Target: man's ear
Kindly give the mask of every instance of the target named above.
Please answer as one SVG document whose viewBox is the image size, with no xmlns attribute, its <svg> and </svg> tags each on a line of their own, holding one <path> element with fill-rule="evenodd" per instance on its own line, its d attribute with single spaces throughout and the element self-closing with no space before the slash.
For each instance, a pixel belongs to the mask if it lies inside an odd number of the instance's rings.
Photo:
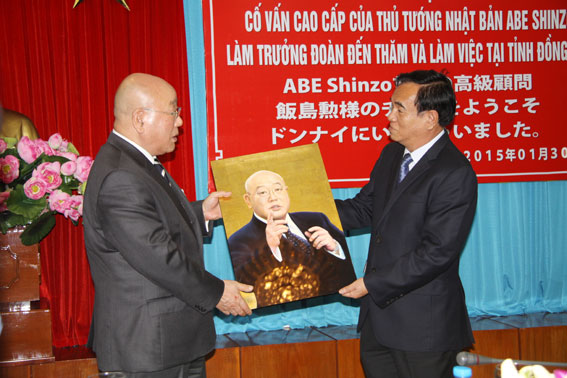
<svg viewBox="0 0 567 378">
<path fill-rule="evenodd" d="M 139 108 L 132 112 L 132 123 L 133 127 L 136 131 L 139 134 L 143 134 L 145 130 L 144 120 L 145 118 L 146 113 L 143 109 Z"/>
<path fill-rule="evenodd" d="M 253 208 L 250 200 L 250 195 L 247 193 L 246 192 L 243 196 L 243 198 L 248 207 L 251 209 Z"/>
<path fill-rule="evenodd" d="M 434 126 L 438 126 L 439 119 L 439 115 L 437 111 L 435 110 L 428 110 L 426 114 L 428 126 L 430 129 L 436 127 Z"/>
</svg>

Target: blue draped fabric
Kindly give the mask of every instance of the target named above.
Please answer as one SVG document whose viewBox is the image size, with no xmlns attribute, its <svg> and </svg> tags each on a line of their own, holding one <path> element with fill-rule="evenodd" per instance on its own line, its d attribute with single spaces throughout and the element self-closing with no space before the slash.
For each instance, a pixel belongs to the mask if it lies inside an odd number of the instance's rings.
<svg viewBox="0 0 567 378">
<path fill-rule="evenodd" d="M 460 272 L 467 297 L 467 304 L 470 316 L 489 315 L 510 315 L 544 311 L 555 312 L 567 311 L 567 212 L 567 181 L 490 184 L 480 184 L 477 213 L 469 239 L 462 255 Z M 271 330 L 289 326 L 293 328 L 316 326 L 356 324 L 358 315 L 358 301 L 331 295 L 255 310 L 251 317 L 237 318 L 220 314 L 214 318 L 218 334 L 256 330 Z M 191 119 L 194 153 L 197 199 L 207 196 L 207 127 L 202 8 L 200 0 L 184 0 L 190 87 Z M 205 259 L 207 270 L 223 279 L 234 279 L 223 223 L 215 226 L 213 241 L 205 247 Z M 368 248 L 369 234 L 349 236 L 347 240 L 357 276 L 361 277 Z M 333 189 L 334 198 L 343 199 L 355 196 L 360 189 Z"/>
</svg>

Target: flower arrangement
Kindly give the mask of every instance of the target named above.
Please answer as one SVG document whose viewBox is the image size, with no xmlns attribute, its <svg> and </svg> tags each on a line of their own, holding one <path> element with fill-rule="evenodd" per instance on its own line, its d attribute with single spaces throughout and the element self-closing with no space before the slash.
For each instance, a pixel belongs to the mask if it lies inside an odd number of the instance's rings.
<svg viewBox="0 0 567 378">
<path fill-rule="evenodd" d="M 62 138 L 60 134 L 55 133 L 46 141 L 41 139 L 31 140 L 25 136 L 18 140 L 11 138 L 0 138 L 0 176 L 2 183 L 0 194 L 0 230 L 5 234 L 7 230 L 18 225 L 25 226 L 25 230 L 21 235 L 21 240 L 24 245 L 30 245 L 40 242 L 51 230 L 55 224 L 55 215 L 60 213 L 77 225 L 82 213 L 84 189 L 93 160 L 90 156 L 81 156 L 72 144 Z"/>
</svg>

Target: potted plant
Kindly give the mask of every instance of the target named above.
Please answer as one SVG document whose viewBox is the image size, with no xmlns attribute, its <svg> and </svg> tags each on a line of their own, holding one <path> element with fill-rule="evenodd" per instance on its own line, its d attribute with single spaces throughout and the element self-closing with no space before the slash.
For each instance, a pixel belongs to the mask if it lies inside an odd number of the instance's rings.
<svg viewBox="0 0 567 378">
<path fill-rule="evenodd" d="M 2 183 L 0 194 L 0 230 L 4 235 L 10 229 L 20 225 L 26 229 L 21 233 L 20 239 L 25 246 L 38 243 L 51 231 L 55 224 L 56 214 L 61 214 L 76 226 L 82 214 L 83 195 L 87 179 L 93 160 L 90 156 L 80 156 L 76 148 L 56 132 L 46 141 L 41 139 L 31 140 L 25 136 L 18 140 L 11 138 L 0 138 L 0 176 Z"/>
</svg>

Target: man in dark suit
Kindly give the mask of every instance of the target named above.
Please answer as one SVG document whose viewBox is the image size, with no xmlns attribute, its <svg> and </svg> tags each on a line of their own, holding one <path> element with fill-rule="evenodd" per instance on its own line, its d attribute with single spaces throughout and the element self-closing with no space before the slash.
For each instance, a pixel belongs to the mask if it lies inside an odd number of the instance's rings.
<svg viewBox="0 0 567 378">
<path fill-rule="evenodd" d="M 333 293 L 353 280 L 355 276 L 343 232 L 333 225 L 326 215 L 318 212 L 301 212 L 289 213 L 290 201 L 286 186 L 282 177 L 274 172 L 262 170 L 254 173 L 246 180 L 244 200 L 254 213 L 250 222 L 230 236 L 228 243 L 236 278 L 241 282 L 253 285 L 258 306 L 266 306 L 314 296 Z"/>
<path fill-rule="evenodd" d="M 181 190 L 158 162 L 155 157 L 173 151 L 182 122 L 174 88 L 162 79 L 150 75 L 137 73 L 128 76 L 120 85 L 115 96 L 115 115 L 114 130 L 98 153 L 90 173 L 84 200 L 84 222 L 86 247 L 95 289 L 95 301 L 89 342 L 96 354 L 100 371 L 123 371 L 130 377 L 204 377 L 204 356 L 215 347 L 213 312 L 215 307 L 226 314 L 240 315 L 251 314 L 250 310 L 239 294 L 239 290 L 249 291 L 253 288 L 234 281 L 224 281 L 205 271 L 203 256 L 203 237 L 212 231 L 211 221 L 220 218 L 219 198 L 230 196 L 227 192 L 213 192 L 203 201 L 189 203 Z"/>
<path fill-rule="evenodd" d="M 393 142 L 384 148 L 370 176 L 370 180 L 352 200 L 336 201 L 342 224 L 346 230 L 371 226 L 371 238 L 364 276 L 339 291 L 346 297 L 361 298 L 359 322 L 361 358 L 367 377 L 451 377 L 457 353 L 474 342 L 465 302 L 465 295 L 459 276 L 459 259 L 471 227 L 476 209 L 477 193 L 476 176 L 469 162 L 451 141 L 445 129 L 453 120 L 456 108 L 456 101 L 451 82 L 445 75 L 432 71 L 417 71 L 398 75 L 391 101 L 391 109 L 388 115 L 390 136 Z"/>
</svg>

